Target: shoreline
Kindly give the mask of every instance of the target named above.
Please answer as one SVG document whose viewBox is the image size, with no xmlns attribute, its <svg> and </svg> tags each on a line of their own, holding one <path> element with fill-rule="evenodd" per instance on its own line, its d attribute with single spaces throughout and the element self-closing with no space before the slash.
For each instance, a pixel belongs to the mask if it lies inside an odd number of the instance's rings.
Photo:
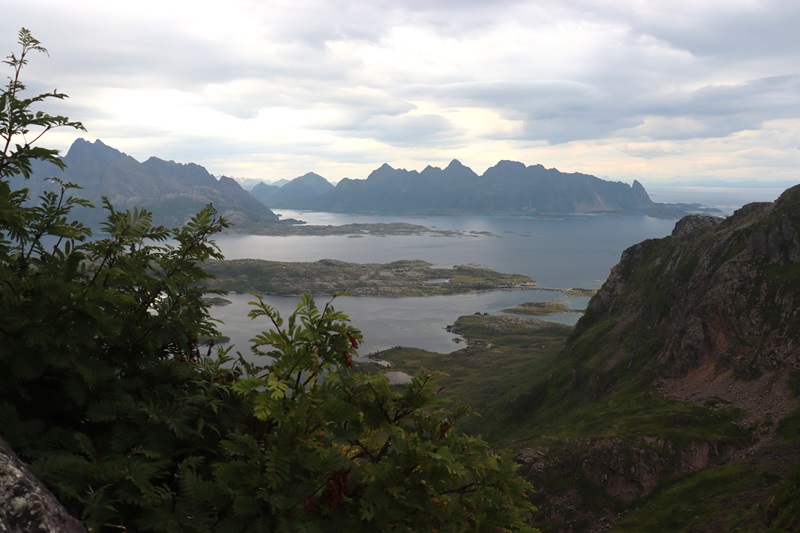
<svg viewBox="0 0 800 533">
<path fill-rule="evenodd" d="M 502 290 L 539 290 L 535 280 L 525 275 L 501 273 L 493 270 L 472 265 L 459 265 L 449 268 L 436 268 L 430 263 L 420 260 L 404 260 L 381 264 L 364 264 L 325 259 L 314 262 L 285 262 L 251 259 L 209 261 L 202 266 L 215 277 L 205 284 L 210 289 L 218 289 L 241 293 L 256 293 L 279 296 L 297 296 L 304 293 L 319 295 L 332 295 L 342 293 L 351 296 L 403 297 L 420 297 L 477 293 Z"/>
</svg>

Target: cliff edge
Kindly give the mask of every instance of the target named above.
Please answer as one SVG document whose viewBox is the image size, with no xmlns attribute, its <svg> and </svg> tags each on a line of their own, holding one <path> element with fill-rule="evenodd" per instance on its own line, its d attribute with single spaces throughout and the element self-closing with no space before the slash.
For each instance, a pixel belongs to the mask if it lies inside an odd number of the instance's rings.
<svg viewBox="0 0 800 533">
<path fill-rule="evenodd" d="M 800 492 L 800 216 L 800 189 L 799 185 L 784 192 L 776 201 L 746 205 L 727 218 L 691 214 L 678 222 L 670 236 L 645 241 L 626 249 L 555 359 L 535 382 L 508 406 L 509 419 L 529 426 L 527 441 L 518 448 L 523 470 L 539 491 L 540 522 L 544 531 L 673 531 L 688 528 L 694 531 L 747 530 L 787 531 L 800 526 L 797 496 Z"/>
</svg>

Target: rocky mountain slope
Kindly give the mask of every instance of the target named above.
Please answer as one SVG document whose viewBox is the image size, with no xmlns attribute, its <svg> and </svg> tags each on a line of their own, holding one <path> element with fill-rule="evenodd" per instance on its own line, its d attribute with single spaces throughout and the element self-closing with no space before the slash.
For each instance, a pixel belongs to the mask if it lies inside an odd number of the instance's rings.
<svg viewBox="0 0 800 533">
<path fill-rule="evenodd" d="M 748 420 L 768 415 L 781 418 L 789 407 L 782 399 L 788 392 L 787 381 L 791 370 L 800 370 L 800 186 L 787 190 L 776 202 L 749 204 L 727 219 L 693 215 L 680 220 L 670 238 L 646 241 L 627 250 L 581 320 L 565 353 L 581 361 L 588 352 L 587 337 L 603 338 L 600 346 L 593 344 L 591 358 L 605 357 L 604 369 L 592 377 L 593 389 L 599 391 L 622 378 L 616 375 L 620 368 L 639 368 L 641 379 L 653 379 L 666 394 L 703 403 L 713 396 L 748 412 Z M 739 394 L 740 389 L 753 389 L 753 394 Z"/>
<path fill-rule="evenodd" d="M 96 209 L 75 209 L 75 216 L 95 227 L 105 218 L 99 199 L 105 195 L 117 209 L 145 208 L 153 212 L 156 224 L 181 225 L 208 203 L 213 203 L 220 213 L 236 225 L 262 225 L 278 221 L 278 217 L 241 187 L 235 180 L 228 178 L 217 180 L 202 167 L 193 163 L 182 164 L 153 157 L 142 163 L 98 140 L 94 142 L 77 139 L 62 160 L 67 166 L 63 172 L 52 165 L 38 163 L 34 168 L 34 175 L 27 181 L 18 180 L 18 186 L 28 187 L 34 199 L 47 187 L 54 187 L 45 179 L 54 176 L 77 184 L 84 189 L 74 194 L 95 203 Z"/>
<path fill-rule="evenodd" d="M 633 185 L 602 180 L 594 176 L 577 173 L 563 173 L 555 169 L 547 169 L 540 165 L 526 166 L 520 162 L 501 161 L 480 176 L 454 159 L 446 168 L 428 166 L 421 172 L 393 168 L 386 164 L 375 170 L 365 179 L 343 179 L 336 186 L 309 188 L 309 175 L 298 178 L 281 189 L 265 187 L 254 189 L 252 193 L 272 207 L 321 210 L 337 212 L 367 212 L 417 214 L 456 214 L 471 213 L 509 215 L 567 214 L 576 213 L 670 213 L 687 207 L 653 203 L 642 185 L 635 181 Z M 302 194 L 289 193 L 295 182 L 303 187 Z M 313 174 L 319 184 L 322 178 Z"/>
<path fill-rule="evenodd" d="M 529 425 L 526 442 L 518 444 L 520 460 L 529 476 L 541 490 L 540 517 L 547 530 L 605 531 L 624 517 L 615 531 L 720 531 L 744 523 L 744 529 L 791 524 L 800 528 L 800 512 L 795 498 L 800 498 L 800 332 L 800 186 L 787 190 L 776 202 L 749 204 L 727 219 L 692 214 L 679 221 L 670 237 L 645 241 L 626 250 L 558 355 L 526 391 L 506 404 L 509 423 Z M 694 518 L 681 516 L 682 512 L 698 513 Z"/>
</svg>

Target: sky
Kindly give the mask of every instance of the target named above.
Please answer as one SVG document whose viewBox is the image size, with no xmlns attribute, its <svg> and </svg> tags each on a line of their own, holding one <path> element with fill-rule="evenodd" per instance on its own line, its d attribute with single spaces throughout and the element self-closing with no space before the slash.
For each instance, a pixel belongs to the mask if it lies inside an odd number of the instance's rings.
<svg viewBox="0 0 800 533">
<path fill-rule="evenodd" d="M 32 56 L 22 76 L 31 93 L 57 89 L 71 98 L 44 108 L 83 122 L 87 132 L 50 131 L 43 144 L 66 151 L 75 138 L 97 139 L 142 161 L 152 157 L 205 166 L 212 174 L 269 180 L 288 179 L 313 171 L 334 182 L 344 177 L 363 178 L 382 164 L 419 171 L 429 165 L 443 167 L 455 158 L 479 173 L 505 159 L 620 181 L 659 185 L 760 183 L 766 185 L 800 183 L 800 2 L 793 0 L 275 0 L 12 0 L 0 0 L 0 55 L 18 51 L 18 29 L 27 28 L 50 52 Z"/>
</svg>

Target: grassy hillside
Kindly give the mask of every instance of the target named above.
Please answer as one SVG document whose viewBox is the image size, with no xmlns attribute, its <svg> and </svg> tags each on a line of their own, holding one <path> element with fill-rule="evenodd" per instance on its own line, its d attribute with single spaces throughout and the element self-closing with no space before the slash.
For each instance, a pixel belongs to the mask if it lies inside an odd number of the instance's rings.
<svg viewBox="0 0 800 533">
<path fill-rule="evenodd" d="M 742 423 L 742 411 L 719 404 L 699 405 L 672 399 L 656 391 L 629 387 L 590 400 L 584 389 L 571 383 L 572 362 L 560 355 L 572 328 L 525 317 L 470 315 L 459 318 L 453 329 L 467 337 L 470 346 L 447 355 L 399 347 L 376 354 L 377 358 L 392 362 L 392 370 L 401 369 L 411 373 L 423 367 L 445 373 L 438 379 L 444 395 L 474 408 L 477 414 L 465 420 L 460 428 L 481 435 L 497 446 L 513 448 L 526 476 L 533 481 L 538 492 L 535 501 L 540 509 L 536 525 L 549 532 L 569 526 L 579 531 L 604 523 L 620 531 L 709 531 L 748 531 L 767 520 L 770 514 L 792 516 L 798 475 L 791 476 L 791 452 L 800 441 L 800 410 L 780 423 L 781 440 L 739 460 L 737 454 L 752 445 L 757 428 Z"/>
<path fill-rule="evenodd" d="M 727 219 L 693 215 L 680 221 L 670 237 L 645 241 L 627 250 L 572 332 L 543 325 L 535 319 L 481 316 L 462 317 L 453 327 L 468 338 L 469 348 L 444 357 L 394 349 L 384 356 L 402 368 L 423 365 L 450 373 L 444 392 L 473 406 L 483 417 L 467 420 L 464 428 L 514 450 L 523 473 L 537 486 L 538 526 L 547 531 L 604 531 L 613 527 L 620 531 L 800 531 L 800 377 L 797 345 L 800 332 L 800 186 L 787 191 L 774 203 L 750 204 Z"/>
</svg>

